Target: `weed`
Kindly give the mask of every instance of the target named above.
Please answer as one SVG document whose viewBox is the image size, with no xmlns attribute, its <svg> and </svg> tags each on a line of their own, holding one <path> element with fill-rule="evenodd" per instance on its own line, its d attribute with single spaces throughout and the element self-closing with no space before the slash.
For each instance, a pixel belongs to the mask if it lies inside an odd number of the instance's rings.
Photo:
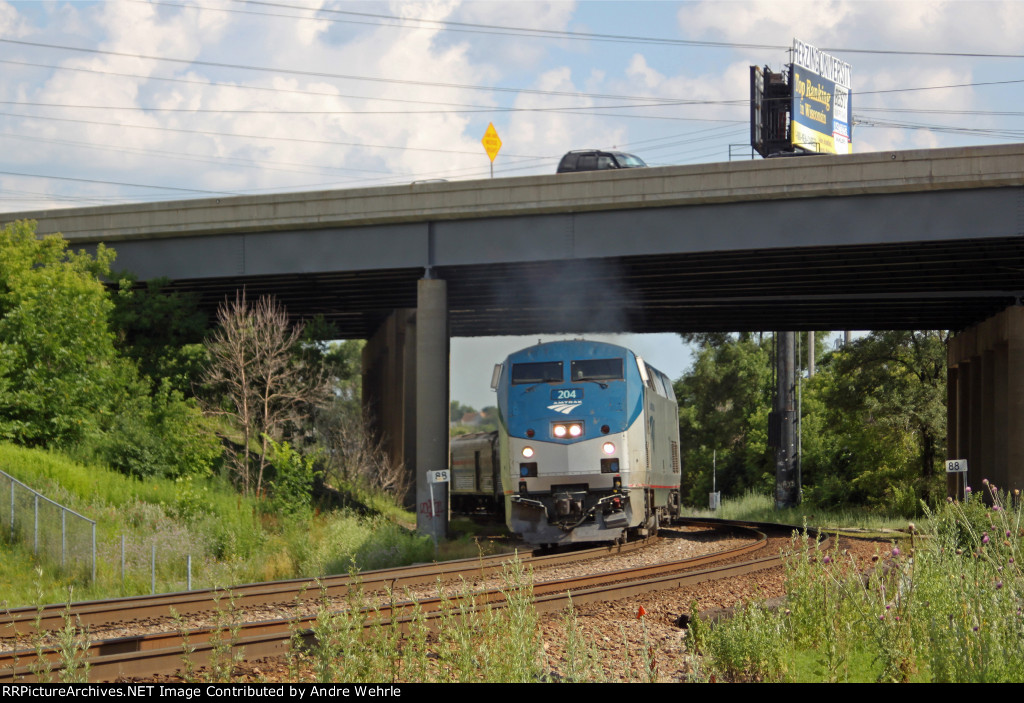
<svg viewBox="0 0 1024 703">
<path fill-rule="evenodd" d="M 88 676 L 90 667 L 86 657 L 91 643 L 88 631 L 82 627 L 80 621 L 73 621 L 71 610 L 72 592 L 69 588 L 67 603 L 62 615 L 63 625 L 57 635 L 60 670 L 60 682 L 65 683 L 88 683 Z"/>
</svg>

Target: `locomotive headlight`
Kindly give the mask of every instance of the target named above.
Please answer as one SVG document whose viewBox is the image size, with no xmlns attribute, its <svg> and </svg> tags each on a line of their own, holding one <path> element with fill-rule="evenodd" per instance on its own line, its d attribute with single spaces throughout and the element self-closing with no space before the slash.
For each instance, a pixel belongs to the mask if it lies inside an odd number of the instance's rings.
<svg viewBox="0 0 1024 703">
<path fill-rule="evenodd" d="M 522 449 L 522 453 L 523 457 L 528 458 L 532 458 L 534 455 L 534 451 L 532 447 L 527 446 Z"/>
<path fill-rule="evenodd" d="M 566 422 L 551 425 L 551 432 L 553 437 L 557 439 L 563 439 L 568 437 L 575 438 L 581 437 L 584 431 L 584 427 L 582 422 Z"/>
<path fill-rule="evenodd" d="M 614 444 L 610 442 L 607 442 L 602 445 L 602 449 L 605 454 L 611 455 L 615 453 L 616 449 Z"/>
</svg>

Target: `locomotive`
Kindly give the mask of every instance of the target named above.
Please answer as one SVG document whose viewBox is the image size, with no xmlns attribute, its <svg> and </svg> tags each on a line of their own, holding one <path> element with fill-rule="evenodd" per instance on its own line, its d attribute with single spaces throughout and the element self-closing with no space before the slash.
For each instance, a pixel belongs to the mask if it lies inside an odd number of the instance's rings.
<svg viewBox="0 0 1024 703">
<path fill-rule="evenodd" d="M 554 546 L 572 543 L 622 541 L 630 534 L 643 535 L 656 531 L 659 523 L 680 513 L 680 459 L 677 403 L 670 379 L 627 348 L 602 342 L 575 340 L 538 344 L 514 353 L 495 368 L 491 387 L 497 391 L 499 416 L 498 447 L 500 478 L 508 528 L 529 543 Z"/>
</svg>

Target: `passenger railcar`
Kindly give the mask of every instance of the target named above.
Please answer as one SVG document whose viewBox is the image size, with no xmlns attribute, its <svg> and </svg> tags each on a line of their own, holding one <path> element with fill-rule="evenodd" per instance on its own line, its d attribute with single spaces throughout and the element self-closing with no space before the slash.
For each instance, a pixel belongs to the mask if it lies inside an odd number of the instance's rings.
<svg viewBox="0 0 1024 703">
<path fill-rule="evenodd" d="M 670 380 L 628 349 L 607 343 L 578 340 L 544 343 L 513 353 L 495 369 L 492 385 L 498 395 L 501 474 L 508 528 L 533 544 L 555 545 L 624 539 L 628 533 L 645 534 L 657 529 L 660 521 L 680 513 L 680 465 L 677 404 Z"/>
<path fill-rule="evenodd" d="M 450 442 L 450 504 L 453 512 L 469 515 L 491 515 L 504 517 L 504 496 L 501 489 L 498 432 L 478 432 L 452 438 Z"/>
</svg>

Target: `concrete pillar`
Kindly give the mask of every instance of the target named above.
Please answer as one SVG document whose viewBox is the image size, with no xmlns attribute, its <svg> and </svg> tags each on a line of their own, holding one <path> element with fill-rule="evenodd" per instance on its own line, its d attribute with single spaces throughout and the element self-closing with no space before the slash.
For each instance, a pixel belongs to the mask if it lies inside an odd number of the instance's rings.
<svg viewBox="0 0 1024 703">
<path fill-rule="evenodd" d="M 416 322 L 416 454 L 415 458 L 417 509 L 417 528 L 419 532 L 439 537 L 447 534 L 448 505 L 446 484 L 434 484 L 431 502 L 431 487 L 427 477 L 428 471 L 448 468 L 449 454 L 449 343 L 446 281 L 438 279 L 421 279 L 418 283 Z"/>
<path fill-rule="evenodd" d="M 971 459 L 968 473 L 969 483 L 976 491 L 982 487 L 981 482 L 983 478 L 988 478 L 988 467 L 983 464 L 982 449 L 983 442 L 982 407 L 986 400 L 982 392 L 982 368 L 980 355 L 975 354 L 970 359 L 969 396 L 967 401 L 969 405 L 968 419 L 969 427 L 967 446 L 968 455 Z"/>
<path fill-rule="evenodd" d="M 1007 447 L 1006 451 L 1007 481 L 999 486 L 1008 490 L 1024 490 L 1024 314 L 1017 316 L 1015 327 L 1009 337 L 1007 355 L 1007 376 L 1005 384 L 1007 390 L 1006 429 Z M 1020 312 L 1024 312 L 1023 308 L 1014 308 Z"/>
<path fill-rule="evenodd" d="M 409 475 L 409 489 L 404 501 L 406 508 L 413 509 L 416 505 L 414 465 L 415 455 L 415 394 L 416 330 L 414 309 L 398 309 L 393 312 L 366 344 L 362 356 L 362 402 L 364 415 L 368 420 L 375 440 L 380 442 L 393 466 L 404 466 Z"/>
<path fill-rule="evenodd" d="M 947 390 L 946 394 L 947 410 L 947 458 L 960 458 L 958 443 L 958 391 L 960 379 L 960 370 L 955 366 L 947 365 Z M 963 495 L 963 483 L 960 476 L 956 474 L 947 474 L 947 495 L 962 499 Z"/>
<path fill-rule="evenodd" d="M 979 463 L 984 475 L 997 485 L 1001 483 L 995 473 L 995 419 L 994 414 L 996 403 L 996 394 L 994 350 L 986 347 L 977 358 L 980 372 L 978 382 L 979 396 L 977 400 L 979 421 L 978 426 L 978 447 L 977 452 Z"/>
<path fill-rule="evenodd" d="M 958 421 L 956 438 L 959 455 L 951 458 L 956 459 L 968 459 L 968 466 L 971 467 L 970 456 L 970 430 L 971 426 L 970 405 L 971 373 L 973 369 L 969 361 L 965 360 L 958 365 L 957 412 Z M 970 485 L 970 475 L 966 474 L 962 476 L 967 485 Z"/>
<path fill-rule="evenodd" d="M 1010 486 L 1009 455 L 1010 439 L 1008 422 L 1009 418 L 1010 380 L 1008 361 L 1008 346 L 1005 342 L 996 345 L 992 355 L 994 381 L 992 411 L 992 440 L 993 448 L 991 460 L 993 481 L 999 486 Z"/>
<path fill-rule="evenodd" d="M 966 482 L 979 494 L 982 489 L 981 481 L 986 478 L 1003 490 L 1024 489 L 1024 306 L 1014 306 L 959 334 L 950 340 L 948 351 L 949 382 L 947 416 L 947 458 L 968 460 L 969 474 Z M 951 495 L 955 495 L 954 482 L 950 480 Z"/>
</svg>

